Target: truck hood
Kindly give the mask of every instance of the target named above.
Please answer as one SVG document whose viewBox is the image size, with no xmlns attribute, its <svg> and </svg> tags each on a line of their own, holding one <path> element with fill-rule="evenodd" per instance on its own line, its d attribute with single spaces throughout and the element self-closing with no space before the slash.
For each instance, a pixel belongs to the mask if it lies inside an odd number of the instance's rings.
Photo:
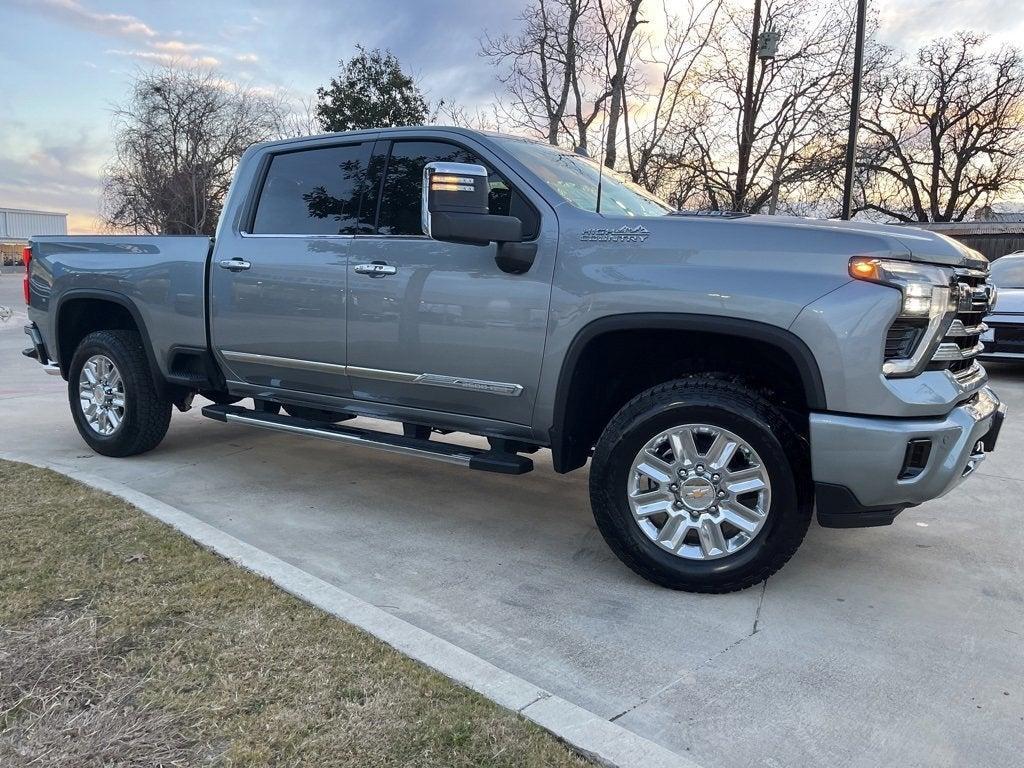
<svg viewBox="0 0 1024 768">
<path fill-rule="evenodd" d="M 958 267 L 988 268 L 988 260 L 980 253 L 944 235 L 915 227 L 880 224 L 857 220 L 851 221 L 803 218 L 792 216 L 777 216 L 753 215 L 747 217 L 732 219 L 731 226 L 784 226 L 827 233 L 870 235 L 883 238 L 892 245 L 892 258 L 905 258 L 912 261 Z M 900 252 L 905 249 L 905 256 Z"/>
</svg>

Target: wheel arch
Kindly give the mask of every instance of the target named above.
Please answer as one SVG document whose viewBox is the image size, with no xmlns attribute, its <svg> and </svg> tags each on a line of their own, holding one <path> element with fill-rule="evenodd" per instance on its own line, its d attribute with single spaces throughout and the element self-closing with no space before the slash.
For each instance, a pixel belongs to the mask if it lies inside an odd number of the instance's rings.
<svg viewBox="0 0 1024 768">
<path fill-rule="evenodd" d="M 154 383 L 159 393 L 167 392 L 168 385 L 161 373 L 146 325 L 138 308 L 130 298 L 117 292 L 99 289 L 73 289 L 63 293 L 58 299 L 54 313 L 53 353 L 64 378 L 68 378 L 71 360 L 78 345 L 89 333 L 102 330 L 134 330 L 139 333 Z M 79 317 L 86 309 L 93 310 L 86 321 Z"/>
<path fill-rule="evenodd" d="M 587 360 L 588 352 L 613 335 L 652 332 L 688 334 L 699 333 L 705 336 L 724 337 L 738 344 L 753 342 L 764 350 L 771 350 L 782 362 L 791 366 L 799 382 L 806 407 L 812 410 L 825 410 L 826 395 L 820 370 L 811 350 L 800 338 L 787 329 L 753 320 L 682 313 L 631 313 L 596 319 L 582 328 L 573 339 L 560 369 L 554 402 L 550 441 L 555 472 L 565 473 L 584 466 L 591 448 L 586 437 L 580 438 L 575 420 L 579 415 L 575 396 L 586 390 L 581 384 L 592 372 L 582 369 L 581 362 Z"/>
</svg>

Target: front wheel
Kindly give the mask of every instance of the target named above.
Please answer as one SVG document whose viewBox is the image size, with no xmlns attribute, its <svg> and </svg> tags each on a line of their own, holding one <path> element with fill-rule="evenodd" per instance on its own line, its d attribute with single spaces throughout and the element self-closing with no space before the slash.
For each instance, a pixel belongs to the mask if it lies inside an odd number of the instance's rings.
<svg viewBox="0 0 1024 768">
<path fill-rule="evenodd" d="M 597 526 L 616 555 L 638 574 L 659 585 L 694 592 L 727 592 L 746 588 L 767 579 L 790 559 L 806 534 L 813 507 L 803 448 L 783 414 L 755 391 L 726 377 L 702 376 L 668 382 L 641 393 L 622 408 L 606 427 L 597 445 L 590 473 L 591 500 Z"/>
<path fill-rule="evenodd" d="M 157 446 L 166 434 L 170 420 L 172 403 L 160 396 L 155 387 L 140 335 L 135 331 L 112 330 L 93 332 L 84 338 L 75 352 L 70 365 L 68 381 L 70 407 L 80 435 L 93 450 L 103 455 L 121 457 L 144 453 Z"/>
</svg>

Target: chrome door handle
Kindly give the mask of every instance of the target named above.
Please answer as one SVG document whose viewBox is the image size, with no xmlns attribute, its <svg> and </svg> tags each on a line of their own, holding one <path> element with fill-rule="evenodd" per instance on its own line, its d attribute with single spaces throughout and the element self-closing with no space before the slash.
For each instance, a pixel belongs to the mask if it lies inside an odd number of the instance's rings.
<svg viewBox="0 0 1024 768">
<path fill-rule="evenodd" d="M 359 264 L 354 267 L 354 271 L 358 274 L 365 275 L 376 278 L 393 275 L 397 274 L 397 267 L 380 262 L 374 262 L 367 264 Z"/>
<path fill-rule="evenodd" d="M 250 262 L 240 258 L 235 258 L 231 259 L 224 259 L 219 262 L 219 266 L 222 268 L 233 272 L 237 272 L 247 270 L 251 268 L 251 264 Z"/>
</svg>

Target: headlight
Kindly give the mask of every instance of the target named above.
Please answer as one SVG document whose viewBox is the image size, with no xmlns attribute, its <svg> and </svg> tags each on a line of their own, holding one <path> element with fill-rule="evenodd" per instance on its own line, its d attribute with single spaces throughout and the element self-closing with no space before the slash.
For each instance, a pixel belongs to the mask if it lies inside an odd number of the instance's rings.
<svg viewBox="0 0 1024 768">
<path fill-rule="evenodd" d="M 890 351 L 899 350 L 900 357 L 885 360 L 882 370 L 886 376 L 915 376 L 923 370 L 957 309 L 951 290 L 953 275 L 952 270 L 926 264 L 866 257 L 854 257 L 849 264 L 849 273 L 853 278 L 882 284 L 900 290 L 902 297 L 902 306 L 899 318 L 890 330 L 890 336 L 895 329 L 906 340 L 912 340 L 912 348 L 892 343 L 887 338 L 887 346 Z M 917 334 L 908 335 L 915 327 L 921 329 Z"/>
<path fill-rule="evenodd" d="M 930 265 L 925 265 L 909 262 L 863 257 L 856 257 L 850 260 L 849 273 L 854 278 L 878 283 L 899 289 L 903 295 L 903 308 L 901 316 L 927 318 L 937 313 L 941 315 L 948 311 L 955 311 L 955 306 L 951 306 L 950 287 L 953 275 L 953 271 Z"/>
</svg>

